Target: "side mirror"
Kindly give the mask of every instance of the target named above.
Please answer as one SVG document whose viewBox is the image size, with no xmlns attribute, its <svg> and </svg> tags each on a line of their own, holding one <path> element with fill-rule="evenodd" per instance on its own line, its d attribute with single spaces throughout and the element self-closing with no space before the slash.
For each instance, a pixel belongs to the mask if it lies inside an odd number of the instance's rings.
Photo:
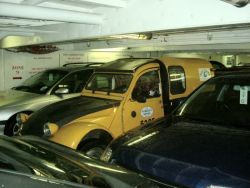
<svg viewBox="0 0 250 188">
<path fill-rule="evenodd" d="M 132 98 L 133 100 L 138 102 L 141 103 L 145 103 L 147 98 L 144 94 L 143 96 L 143 93 L 135 89 L 134 89 L 132 93 Z"/>
<path fill-rule="evenodd" d="M 67 88 L 60 88 L 56 90 L 55 93 L 56 94 L 68 94 L 69 93 L 69 89 Z"/>
<path fill-rule="evenodd" d="M 135 94 L 133 92 L 132 97 L 132 98 L 135 102 L 136 101 L 140 103 L 145 103 L 147 98 L 145 97 L 147 96 Z"/>
<path fill-rule="evenodd" d="M 136 97 L 136 101 L 141 103 L 145 103 L 147 98 L 145 97 L 147 96 L 140 95 Z"/>
</svg>

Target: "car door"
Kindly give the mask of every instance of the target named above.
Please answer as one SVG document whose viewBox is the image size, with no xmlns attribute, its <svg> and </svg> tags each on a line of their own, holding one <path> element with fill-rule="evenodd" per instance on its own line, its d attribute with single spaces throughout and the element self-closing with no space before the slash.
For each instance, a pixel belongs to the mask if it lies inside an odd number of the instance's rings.
<svg viewBox="0 0 250 188">
<path fill-rule="evenodd" d="M 138 75 L 136 83 L 130 95 L 126 100 L 123 107 L 123 118 L 124 130 L 125 132 L 140 125 L 142 125 L 148 122 L 159 118 L 164 116 L 164 111 L 162 95 L 161 90 L 161 84 L 159 72 L 159 69 L 156 68 L 145 71 Z"/>
</svg>

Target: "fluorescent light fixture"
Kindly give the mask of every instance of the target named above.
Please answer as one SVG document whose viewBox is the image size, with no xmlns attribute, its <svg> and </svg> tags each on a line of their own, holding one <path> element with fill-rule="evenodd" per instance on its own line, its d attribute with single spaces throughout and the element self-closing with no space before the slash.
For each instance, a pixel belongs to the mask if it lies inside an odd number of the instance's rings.
<svg viewBox="0 0 250 188">
<path fill-rule="evenodd" d="M 91 49 L 88 51 L 99 52 L 105 52 L 120 51 L 126 50 L 129 48 L 125 47 L 118 47 L 116 48 L 105 48 L 95 49 Z"/>
<path fill-rule="evenodd" d="M 148 40 L 152 38 L 152 34 L 151 33 L 148 33 L 144 34 L 132 34 L 116 35 L 110 36 L 110 38 L 117 39 L 132 39 L 139 40 L 137 39 L 142 40 Z"/>
</svg>

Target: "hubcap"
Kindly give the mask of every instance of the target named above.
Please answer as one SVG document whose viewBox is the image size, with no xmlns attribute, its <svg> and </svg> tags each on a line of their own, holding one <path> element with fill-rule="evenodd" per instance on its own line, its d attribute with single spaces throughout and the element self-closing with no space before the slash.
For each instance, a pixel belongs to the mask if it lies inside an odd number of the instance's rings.
<svg viewBox="0 0 250 188">
<path fill-rule="evenodd" d="M 23 126 L 23 124 L 15 123 L 14 127 L 13 128 L 13 135 L 16 136 L 20 136 L 21 135 L 21 131 Z"/>
<path fill-rule="evenodd" d="M 99 147 L 95 147 L 93 148 L 92 148 L 85 152 L 86 155 L 93 158 L 99 159 L 104 150 L 103 148 Z"/>
</svg>

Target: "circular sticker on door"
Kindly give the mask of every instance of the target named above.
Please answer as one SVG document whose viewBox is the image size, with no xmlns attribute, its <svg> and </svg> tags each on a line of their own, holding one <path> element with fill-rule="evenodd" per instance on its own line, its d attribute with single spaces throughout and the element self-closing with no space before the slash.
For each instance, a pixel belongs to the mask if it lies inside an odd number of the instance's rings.
<svg viewBox="0 0 250 188">
<path fill-rule="evenodd" d="M 210 68 L 199 68 L 199 73 L 200 81 L 205 81 L 211 78 L 211 73 Z"/>
<path fill-rule="evenodd" d="M 142 108 L 141 112 L 141 116 L 144 117 L 149 117 L 153 115 L 153 108 L 149 107 L 145 107 L 143 108 Z"/>
</svg>

